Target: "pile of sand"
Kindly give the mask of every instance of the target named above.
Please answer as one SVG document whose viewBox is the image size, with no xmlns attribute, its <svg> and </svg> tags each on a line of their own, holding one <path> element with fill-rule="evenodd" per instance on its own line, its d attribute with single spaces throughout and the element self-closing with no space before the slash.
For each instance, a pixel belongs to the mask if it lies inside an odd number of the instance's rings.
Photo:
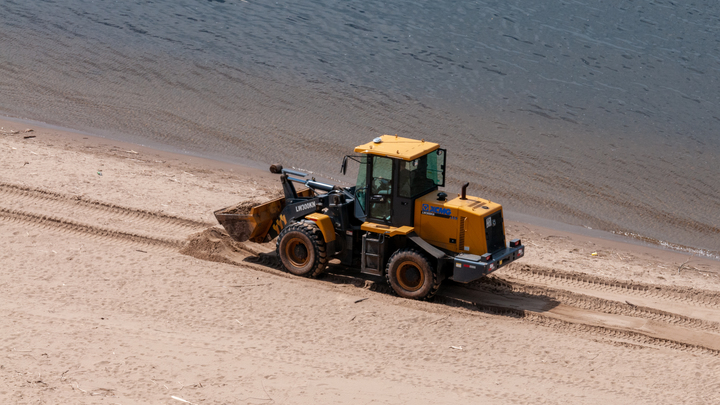
<svg viewBox="0 0 720 405">
<path fill-rule="evenodd" d="M 212 227 L 190 236 L 187 243 L 180 251 L 180 253 L 203 260 L 239 265 L 249 255 L 241 247 L 241 243 L 235 241 L 222 229 L 216 227 Z"/>
<path fill-rule="evenodd" d="M 180 253 L 199 259 L 235 265 L 246 265 L 249 263 L 253 263 L 276 269 L 281 269 L 282 265 L 274 251 L 274 241 L 266 244 L 261 244 L 238 242 L 232 239 L 225 230 L 217 227 L 213 227 L 189 236 L 187 244 L 180 251 Z"/>
</svg>

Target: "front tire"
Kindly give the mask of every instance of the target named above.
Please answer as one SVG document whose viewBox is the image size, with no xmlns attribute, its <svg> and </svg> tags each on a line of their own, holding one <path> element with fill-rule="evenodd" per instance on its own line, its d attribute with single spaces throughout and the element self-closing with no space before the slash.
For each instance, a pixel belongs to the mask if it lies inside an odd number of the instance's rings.
<svg viewBox="0 0 720 405">
<path fill-rule="evenodd" d="M 316 277 L 324 271 L 328 262 L 325 242 L 322 233 L 316 225 L 305 222 L 300 222 L 289 225 L 280 232 L 276 246 L 277 253 L 286 270 L 294 275 L 312 278 Z"/>
<path fill-rule="evenodd" d="M 386 277 L 387 281 L 396 293 L 401 297 L 420 300 L 429 299 L 433 297 L 439 288 L 440 284 L 439 279 L 430 262 L 425 255 L 414 249 L 407 248 L 401 249 L 392 254 L 389 260 L 386 271 Z"/>
</svg>

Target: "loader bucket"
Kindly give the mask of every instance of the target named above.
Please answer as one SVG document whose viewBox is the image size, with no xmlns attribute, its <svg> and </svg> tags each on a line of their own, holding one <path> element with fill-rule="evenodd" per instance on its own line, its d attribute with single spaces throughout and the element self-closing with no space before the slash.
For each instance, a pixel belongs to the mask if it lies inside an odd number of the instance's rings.
<svg viewBox="0 0 720 405">
<path fill-rule="evenodd" d="M 273 224 L 278 217 L 285 206 L 285 198 L 281 197 L 249 208 L 243 205 L 231 206 L 214 212 L 215 217 L 233 239 L 239 242 L 243 242 L 249 240 L 253 242 L 262 243 L 268 241 L 277 236 L 277 231 L 273 228 Z"/>
</svg>

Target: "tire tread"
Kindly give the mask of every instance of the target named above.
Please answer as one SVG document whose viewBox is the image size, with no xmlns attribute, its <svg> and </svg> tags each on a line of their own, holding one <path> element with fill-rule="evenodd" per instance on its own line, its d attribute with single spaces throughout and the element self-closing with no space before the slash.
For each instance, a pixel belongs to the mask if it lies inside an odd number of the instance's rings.
<svg viewBox="0 0 720 405">
<path fill-rule="evenodd" d="M 325 271 L 328 261 L 326 245 L 321 231 L 314 223 L 310 223 L 306 221 L 301 221 L 289 225 L 282 230 L 276 242 L 276 250 L 278 254 L 278 257 L 282 257 L 280 254 L 280 243 L 283 237 L 288 233 L 292 231 L 298 231 L 307 235 L 312 243 L 316 259 L 313 269 L 304 274 L 303 277 L 316 278 Z M 288 270 L 283 263 L 283 267 Z"/>
<path fill-rule="evenodd" d="M 432 299 L 439 289 L 441 284 L 441 281 L 437 273 L 433 268 L 432 263 L 426 256 L 426 255 L 414 248 L 404 248 L 396 250 L 390 257 L 385 271 L 385 278 L 387 283 L 392 287 L 392 284 L 390 278 L 390 268 L 395 257 L 404 253 L 409 253 L 412 258 L 413 256 L 417 263 L 424 261 L 428 264 L 431 270 L 430 272 L 432 276 L 432 284 L 428 293 L 425 296 L 414 298 L 420 300 L 428 300 Z M 397 291 L 395 291 L 396 295 Z"/>
</svg>

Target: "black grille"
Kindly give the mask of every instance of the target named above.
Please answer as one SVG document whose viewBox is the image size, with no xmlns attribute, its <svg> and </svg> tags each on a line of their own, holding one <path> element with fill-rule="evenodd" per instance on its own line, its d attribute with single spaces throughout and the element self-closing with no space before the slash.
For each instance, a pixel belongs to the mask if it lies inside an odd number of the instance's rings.
<svg viewBox="0 0 720 405">
<path fill-rule="evenodd" d="M 485 232 L 487 244 L 487 251 L 491 253 L 501 249 L 505 248 L 505 239 L 503 221 L 502 212 L 498 211 L 490 216 L 485 218 Z"/>
</svg>

